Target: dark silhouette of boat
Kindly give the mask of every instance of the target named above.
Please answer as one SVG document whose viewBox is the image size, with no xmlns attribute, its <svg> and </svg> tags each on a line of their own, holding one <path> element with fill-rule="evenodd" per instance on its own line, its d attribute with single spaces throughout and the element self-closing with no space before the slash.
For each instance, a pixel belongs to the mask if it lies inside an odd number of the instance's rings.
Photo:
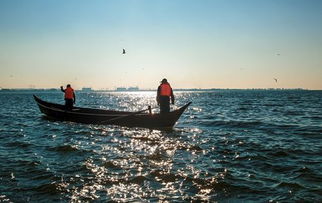
<svg viewBox="0 0 322 203">
<path fill-rule="evenodd" d="M 89 124 L 99 124 L 116 125 L 132 127 L 159 128 L 172 128 L 185 110 L 191 103 L 190 102 L 178 109 L 168 113 L 164 113 L 163 114 L 146 112 L 150 109 L 141 110 L 143 111 L 132 112 L 120 111 L 97 109 L 75 107 L 71 110 L 67 110 L 64 105 L 52 103 L 44 101 L 37 97 L 38 96 L 33 95 L 35 100 L 36 101 L 41 112 L 45 114 L 48 117 L 57 120 L 61 120 L 70 121 Z"/>
</svg>

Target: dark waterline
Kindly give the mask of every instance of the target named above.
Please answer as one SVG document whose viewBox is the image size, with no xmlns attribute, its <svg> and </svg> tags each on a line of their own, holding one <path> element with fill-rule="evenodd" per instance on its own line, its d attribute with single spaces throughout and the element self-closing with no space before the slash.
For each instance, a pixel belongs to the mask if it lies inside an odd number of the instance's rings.
<svg viewBox="0 0 322 203">
<path fill-rule="evenodd" d="M 252 201 L 261 202 L 275 201 L 288 202 L 300 201 L 315 202 L 322 201 L 322 91 L 279 91 L 257 90 L 217 90 L 201 92 L 175 92 L 178 107 L 192 100 L 192 106 L 183 114 L 173 131 L 165 131 L 98 125 L 87 125 L 69 122 L 51 121 L 42 116 L 32 97 L 33 93 L 48 101 L 63 103 L 62 94 L 58 92 L 25 92 L 21 91 L 9 92 L 0 92 L 0 201 L 27 202 L 57 201 L 61 202 L 86 201 L 102 202 L 111 201 L 139 201 L 154 202 L 158 201 L 183 202 L 192 200 L 246 202 Z M 144 109 L 149 105 L 155 105 L 155 92 L 95 92 L 87 93 L 77 92 L 77 105 L 95 108 L 103 108 L 135 111 Z"/>
</svg>

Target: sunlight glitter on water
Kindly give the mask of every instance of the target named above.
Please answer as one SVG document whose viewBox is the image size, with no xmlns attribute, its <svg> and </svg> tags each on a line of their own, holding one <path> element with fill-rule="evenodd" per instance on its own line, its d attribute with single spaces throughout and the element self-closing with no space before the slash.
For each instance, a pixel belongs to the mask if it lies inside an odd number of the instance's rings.
<svg viewBox="0 0 322 203">
<path fill-rule="evenodd" d="M 121 109 L 128 111 L 138 111 L 143 109 L 147 109 L 148 106 L 152 106 L 150 107 L 154 108 L 156 107 L 156 102 L 155 97 L 156 99 L 156 93 L 154 92 L 150 92 L 146 91 L 148 92 L 129 92 L 123 93 L 119 92 L 113 93 L 120 97 L 122 99 L 118 101 L 118 104 Z"/>
<path fill-rule="evenodd" d="M 170 195 L 179 195 L 183 193 L 180 189 L 176 189 L 184 180 L 178 180 L 180 176 L 174 175 L 173 160 L 177 150 L 188 149 L 193 149 L 190 144 L 183 141 L 178 137 L 165 137 L 161 131 L 157 130 L 152 130 L 141 129 L 140 131 L 126 128 L 120 133 L 107 127 L 100 128 L 94 127 L 97 131 L 101 132 L 101 136 L 96 138 L 95 146 L 96 145 L 101 147 L 95 149 L 95 153 L 100 156 L 96 160 L 88 159 L 84 164 L 88 170 L 92 173 L 95 179 L 91 179 L 90 183 L 81 188 L 74 190 L 73 197 L 74 200 L 85 198 L 93 200 L 99 198 L 99 194 L 106 192 L 109 197 L 115 201 L 128 201 L 132 199 L 138 199 L 150 197 L 157 197 L 161 199 L 165 199 Z M 199 171 L 190 166 L 182 170 L 187 172 L 186 177 L 192 175 L 193 178 L 199 178 Z M 153 183 L 159 185 L 159 189 L 150 190 L 149 185 Z M 114 157 L 111 162 L 108 157 Z M 110 134 L 105 132 L 111 132 L 116 134 Z M 151 183 L 151 175 L 154 179 Z M 142 184 L 145 189 L 141 190 Z M 190 153 L 194 155 L 194 150 Z M 193 131 L 198 132 L 195 128 Z"/>
</svg>

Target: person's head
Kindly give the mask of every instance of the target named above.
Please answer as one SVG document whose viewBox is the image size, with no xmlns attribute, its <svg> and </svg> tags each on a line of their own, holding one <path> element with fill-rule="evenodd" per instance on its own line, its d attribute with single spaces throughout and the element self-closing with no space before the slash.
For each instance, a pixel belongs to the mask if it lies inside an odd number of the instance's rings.
<svg viewBox="0 0 322 203">
<path fill-rule="evenodd" d="M 67 88 L 70 87 L 72 86 L 69 84 L 67 84 Z"/>
<path fill-rule="evenodd" d="M 165 77 L 161 82 L 162 84 L 167 83 L 167 79 Z"/>
</svg>

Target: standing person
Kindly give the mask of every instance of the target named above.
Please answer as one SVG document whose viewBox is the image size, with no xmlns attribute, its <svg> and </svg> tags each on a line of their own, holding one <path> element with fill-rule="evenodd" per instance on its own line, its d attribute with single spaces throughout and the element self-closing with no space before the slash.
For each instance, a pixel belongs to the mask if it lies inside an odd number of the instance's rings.
<svg viewBox="0 0 322 203">
<path fill-rule="evenodd" d="M 76 99 L 75 93 L 74 91 L 70 84 L 69 83 L 66 87 L 66 89 L 63 89 L 63 86 L 61 86 L 61 91 L 65 93 L 64 97 L 65 99 L 65 106 L 67 110 L 72 110 L 73 106 L 74 103 L 75 105 Z"/>
<path fill-rule="evenodd" d="M 157 91 L 157 102 L 159 106 L 160 104 L 160 113 L 163 113 L 170 112 L 170 97 L 171 99 L 171 103 L 174 104 L 175 97 L 174 99 L 173 91 L 170 85 L 167 80 L 168 79 L 163 79 L 160 84 Z"/>
</svg>

